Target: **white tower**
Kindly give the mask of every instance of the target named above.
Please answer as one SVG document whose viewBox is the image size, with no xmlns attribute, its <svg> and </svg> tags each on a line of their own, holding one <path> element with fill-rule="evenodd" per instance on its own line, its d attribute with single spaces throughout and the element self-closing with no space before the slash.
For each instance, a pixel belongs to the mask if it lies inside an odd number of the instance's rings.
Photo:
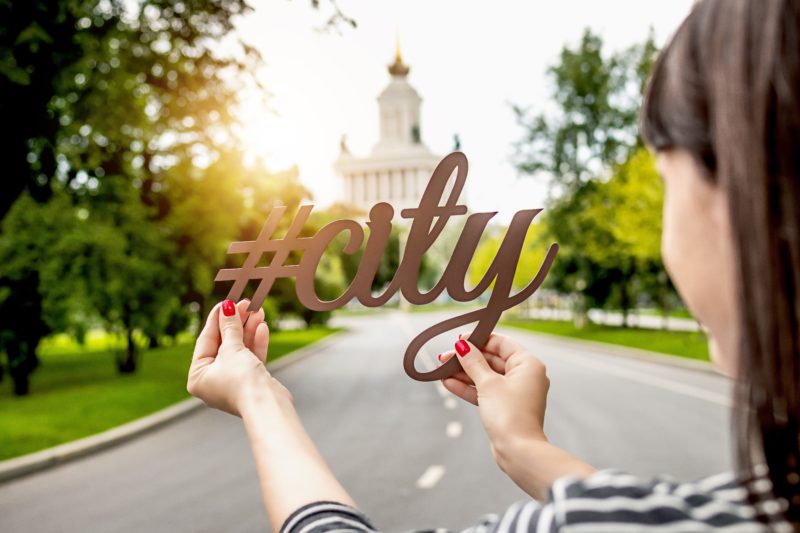
<svg viewBox="0 0 800 533">
<path fill-rule="evenodd" d="M 398 39 L 394 61 L 388 68 L 391 78 L 388 85 L 377 98 L 380 112 L 380 137 L 368 157 L 355 157 L 349 151 L 343 140 L 339 157 L 334 167 L 342 179 L 344 192 L 343 197 L 344 202 L 367 212 L 375 203 L 383 201 L 390 203 L 398 214 L 401 209 L 417 206 L 420 198 L 431 175 L 441 157 L 433 153 L 422 142 L 420 119 L 421 97 L 406 79 L 410 68 L 403 63 Z"/>
</svg>

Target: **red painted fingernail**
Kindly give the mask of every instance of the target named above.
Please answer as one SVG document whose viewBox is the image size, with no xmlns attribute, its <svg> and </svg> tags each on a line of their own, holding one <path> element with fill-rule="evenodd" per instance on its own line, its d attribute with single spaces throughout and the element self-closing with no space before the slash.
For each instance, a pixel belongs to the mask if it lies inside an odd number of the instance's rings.
<svg viewBox="0 0 800 533">
<path fill-rule="evenodd" d="M 469 346 L 466 341 L 462 340 L 458 340 L 455 344 L 455 349 L 458 354 L 463 357 L 463 356 L 467 354 L 470 350 Z"/>
<path fill-rule="evenodd" d="M 233 301 L 229 299 L 223 300 L 223 302 L 221 307 L 224 315 L 229 317 L 234 315 L 236 312 L 236 307 Z"/>
<path fill-rule="evenodd" d="M 437 356 L 438 359 L 441 363 L 442 359 L 442 355 L 444 354 L 440 353 Z"/>
</svg>

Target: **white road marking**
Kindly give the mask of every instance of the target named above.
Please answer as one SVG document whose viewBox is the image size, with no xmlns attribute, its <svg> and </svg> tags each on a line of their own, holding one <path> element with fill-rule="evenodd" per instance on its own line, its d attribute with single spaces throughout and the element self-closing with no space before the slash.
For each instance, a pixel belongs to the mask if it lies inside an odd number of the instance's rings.
<svg viewBox="0 0 800 533">
<path fill-rule="evenodd" d="M 451 438 L 455 438 L 460 437 L 463 431 L 463 427 L 461 423 L 457 421 L 452 421 L 447 424 L 446 429 L 446 435 Z"/>
<path fill-rule="evenodd" d="M 416 482 L 417 488 L 424 489 L 429 489 L 435 486 L 445 473 L 445 468 L 441 465 L 430 465 Z"/>
<path fill-rule="evenodd" d="M 456 399 L 452 397 L 449 397 L 444 399 L 444 407 L 450 410 L 456 409 L 456 408 L 458 404 Z"/>
</svg>

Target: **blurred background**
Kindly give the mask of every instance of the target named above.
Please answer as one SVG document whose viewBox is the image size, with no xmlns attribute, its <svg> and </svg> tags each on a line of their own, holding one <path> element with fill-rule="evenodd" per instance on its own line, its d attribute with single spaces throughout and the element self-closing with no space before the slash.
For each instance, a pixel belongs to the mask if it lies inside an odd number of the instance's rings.
<svg viewBox="0 0 800 533">
<path fill-rule="evenodd" d="M 681 302 L 660 259 L 662 183 L 637 131 L 641 95 L 654 59 L 693 4 L 692 0 L 571 0 L 547 3 L 514 1 L 334 0 L 0 0 L 0 305 L 0 531 L 260 531 L 266 522 L 252 461 L 239 420 L 186 401 L 185 379 L 195 334 L 211 307 L 226 296 L 230 283 L 213 283 L 218 269 L 242 266 L 243 257 L 225 255 L 230 242 L 255 239 L 273 206 L 315 204 L 303 236 L 335 219 L 364 220 L 371 205 L 384 200 L 395 208 L 394 229 L 371 289 L 382 293 L 397 269 L 408 228 L 398 210 L 416 205 L 437 162 L 456 149 L 469 157 L 469 177 L 461 200 L 472 212 L 497 211 L 468 269 L 467 284 L 478 284 L 489 269 L 515 211 L 543 207 L 528 232 L 513 284 L 520 290 L 533 279 L 551 242 L 560 250 L 544 286 L 527 302 L 507 312 L 498 327 L 546 362 L 551 380 L 546 431 L 551 441 L 599 468 L 616 467 L 643 475 L 665 472 L 687 480 L 727 469 L 729 382 L 711 371 L 705 333 Z M 445 294 L 427 306 L 411 306 L 397 296 L 379 310 L 353 303 L 333 313 L 311 312 L 296 301 L 293 278 L 277 280 L 264 305 L 271 332 L 269 359 L 287 358 L 272 371 L 291 390 L 304 423 L 336 474 L 377 525 L 393 532 L 418 527 L 464 527 L 524 496 L 496 467 L 475 409 L 452 398 L 440 384 L 412 382 L 402 371 L 402 355 L 410 339 L 427 327 L 485 304 L 488 294 L 471 303 L 452 302 Z M 20 478 L 13 464 L 53 465 L 25 455 L 65 443 L 83 450 L 80 440 L 174 405 L 184 417 L 112 448 Z M 356 272 L 361 254 L 343 255 L 341 235 L 329 248 L 317 272 L 316 291 L 323 300 L 341 295 Z M 420 288 L 432 288 L 448 263 L 466 217 L 453 218 L 420 265 Z M 437 351 L 452 349 L 451 331 L 420 351 L 417 369 L 434 368 Z"/>
<path fill-rule="evenodd" d="M 692 1 L 520 2 L 270 0 L 256 3 L 239 0 L 60 0 L 0 1 L 0 104 L 3 174 L 0 198 L 0 459 L 8 459 L 114 427 L 186 398 L 185 373 L 197 326 L 230 285 L 212 282 L 218 268 L 241 265 L 241 258 L 225 256 L 229 242 L 254 239 L 273 205 L 316 205 L 304 235 L 339 217 L 364 220 L 370 206 L 384 200 L 398 209 L 415 205 L 437 161 L 453 150 L 464 150 L 471 162 L 466 192 L 461 199 L 472 211 L 499 211 L 470 264 L 469 283 L 482 279 L 516 210 L 543 207 L 528 235 L 514 283 L 521 289 L 534 277 L 550 242 L 561 246 L 546 283 L 529 302 L 507 314 L 502 325 L 524 331 L 658 352 L 676 358 L 708 361 L 705 334 L 683 305 L 660 259 L 662 183 L 636 129 L 642 91 L 657 52 L 690 9 Z M 411 309 L 396 297 L 385 309 L 366 311 L 356 303 L 332 314 L 307 311 L 296 300 L 292 279 L 278 280 L 264 305 L 273 334 L 269 357 L 274 359 L 344 329 L 354 331 L 381 312 L 391 317 L 462 312 L 470 306 L 442 298 L 429 306 Z M 317 273 L 317 292 L 325 300 L 341 294 L 358 268 L 359 255 L 342 255 L 340 241 L 330 248 Z M 421 286 L 435 285 L 462 227 L 453 219 L 421 266 Z M 378 292 L 393 278 L 407 227 L 398 221 L 372 288 Z M 399 340 L 390 367 L 393 379 L 406 380 L 399 367 L 407 331 L 391 325 Z"/>
</svg>

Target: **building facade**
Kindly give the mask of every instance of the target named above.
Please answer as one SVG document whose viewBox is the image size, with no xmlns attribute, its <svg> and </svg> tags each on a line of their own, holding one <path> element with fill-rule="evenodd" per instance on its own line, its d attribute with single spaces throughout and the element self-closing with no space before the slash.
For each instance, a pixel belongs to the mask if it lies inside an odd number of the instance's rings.
<svg viewBox="0 0 800 533">
<path fill-rule="evenodd" d="M 420 115 L 422 99 L 418 93 L 408 82 L 407 78 L 410 68 L 403 62 L 398 42 L 393 63 L 388 66 L 391 81 L 378 97 L 380 129 L 379 138 L 368 157 L 358 157 L 349 152 L 343 137 L 339 156 L 334 166 L 342 182 L 343 202 L 366 212 L 377 202 L 389 202 L 394 208 L 396 213 L 405 208 L 417 206 L 432 173 L 442 157 L 433 153 L 422 141 Z"/>
</svg>

